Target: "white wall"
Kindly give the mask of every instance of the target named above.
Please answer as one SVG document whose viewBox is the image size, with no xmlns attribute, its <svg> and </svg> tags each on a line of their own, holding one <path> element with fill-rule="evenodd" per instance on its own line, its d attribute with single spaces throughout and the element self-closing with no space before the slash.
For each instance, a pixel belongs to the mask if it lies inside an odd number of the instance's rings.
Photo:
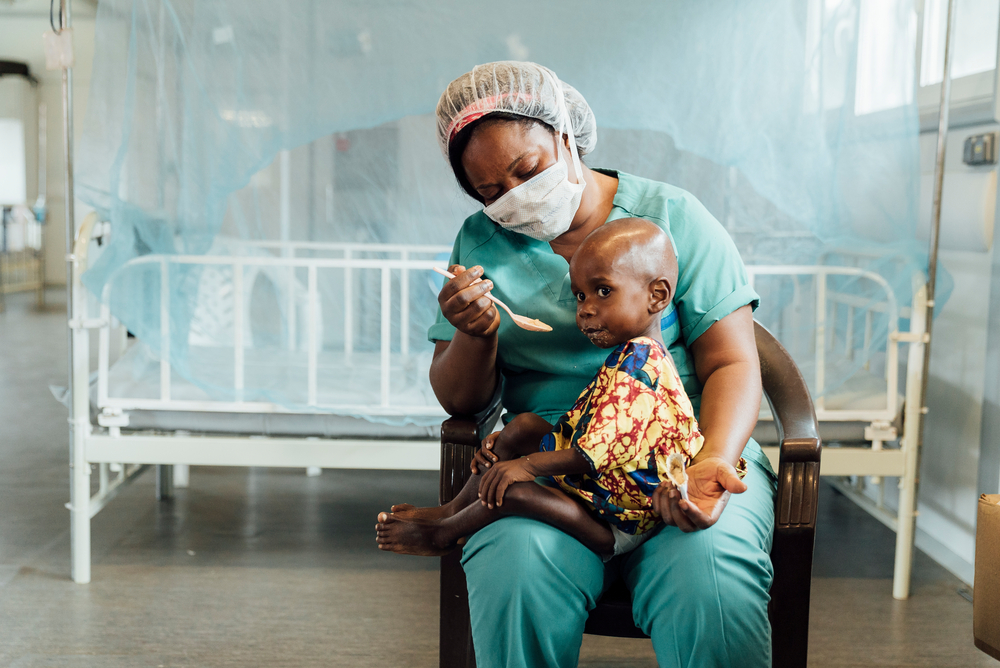
<svg viewBox="0 0 1000 668">
<path fill-rule="evenodd" d="M 44 239 L 45 249 L 46 281 L 50 283 L 65 283 L 65 163 L 61 71 L 46 72 L 42 36 L 49 28 L 48 2 L 22 1 L 0 8 L 0 59 L 27 62 L 34 76 L 39 79 L 38 96 L 47 103 L 48 136 L 47 189 L 48 216 Z M 88 95 L 94 51 L 94 4 L 78 0 L 73 5 L 74 41 L 76 60 L 74 71 L 74 125 L 77 134 L 82 128 Z M 29 137 L 26 148 L 29 168 L 28 179 L 28 203 L 34 202 L 37 195 L 36 158 L 37 149 L 33 137 Z M 81 220 L 87 209 L 78 201 L 76 207 L 77 221 Z"/>
</svg>

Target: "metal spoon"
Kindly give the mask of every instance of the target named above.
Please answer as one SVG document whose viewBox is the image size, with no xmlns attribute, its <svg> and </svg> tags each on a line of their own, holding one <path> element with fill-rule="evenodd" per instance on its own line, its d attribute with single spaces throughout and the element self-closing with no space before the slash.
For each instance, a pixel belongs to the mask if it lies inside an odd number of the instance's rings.
<svg viewBox="0 0 1000 668">
<path fill-rule="evenodd" d="M 495 297 L 490 293 L 486 293 L 486 297 L 505 310 L 515 323 L 520 327 L 528 331 L 547 332 L 552 331 L 552 327 L 544 323 L 539 320 L 516 314 L 504 303 Z M 455 275 L 447 271 L 436 267 L 432 267 L 435 272 L 449 279 L 454 279 Z M 473 284 L 480 282 L 483 279 L 477 279 Z"/>
</svg>

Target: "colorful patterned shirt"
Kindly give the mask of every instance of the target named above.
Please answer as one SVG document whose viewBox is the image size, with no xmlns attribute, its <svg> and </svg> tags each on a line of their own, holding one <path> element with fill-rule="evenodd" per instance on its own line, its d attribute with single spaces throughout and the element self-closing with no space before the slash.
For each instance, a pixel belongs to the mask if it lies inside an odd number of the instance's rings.
<svg viewBox="0 0 1000 668">
<path fill-rule="evenodd" d="M 682 452 L 688 462 L 701 450 L 704 440 L 680 378 L 662 344 L 650 338 L 641 337 L 623 343 L 614 350 L 570 411 L 560 418 L 553 432 L 543 438 L 539 450 L 576 449 L 591 465 L 590 473 L 551 477 L 564 491 L 593 507 L 599 516 L 627 534 L 641 534 L 653 528 L 660 519 L 652 508 L 651 495 L 660 482 L 666 480 L 666 457 L 675 452 Z"/>
</svg>

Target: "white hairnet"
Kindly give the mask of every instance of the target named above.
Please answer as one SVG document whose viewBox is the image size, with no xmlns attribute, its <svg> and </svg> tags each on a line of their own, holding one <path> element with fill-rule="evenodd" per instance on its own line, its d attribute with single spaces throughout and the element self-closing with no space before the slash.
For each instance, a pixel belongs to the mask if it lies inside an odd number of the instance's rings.
<svg viewBox="0 0 1000 668">
<path fill-rule="evenodd" d="M 506 112 L 540 120 L 560 131 L 564 126 L 564 108 L 569 117 L 566 129 L 571 130 L 580 154 L 587 154 L 596 147 L 597 139 L 596 119 L 588 103 L 576 89 L 562 81 L 550 69 L 531 62 L 500 61 L 480 65 L 451 82 L 442 95 L 436 109 L 438 138 L 441 149 L 447 159 L 450 142 L 458 132 L 472 122 L 492 112 Z"/>
</svg>

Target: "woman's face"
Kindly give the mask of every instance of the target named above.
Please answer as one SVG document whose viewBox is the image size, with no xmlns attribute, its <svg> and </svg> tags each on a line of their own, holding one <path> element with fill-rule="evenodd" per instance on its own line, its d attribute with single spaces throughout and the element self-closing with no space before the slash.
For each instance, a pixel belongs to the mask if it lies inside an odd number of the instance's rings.
<svg viewBox="0 0 1000 668">
<path fill-rule="evenodd" d="M 542 125 L 503 121 L 483 123 L 476 128 L 462 156 L 462 164 L 469 182 L 487 207 L 510 190 L 530 179 L 556 163 L 558 159 L 556 139 L 553 133 Z"/>
</svg>

